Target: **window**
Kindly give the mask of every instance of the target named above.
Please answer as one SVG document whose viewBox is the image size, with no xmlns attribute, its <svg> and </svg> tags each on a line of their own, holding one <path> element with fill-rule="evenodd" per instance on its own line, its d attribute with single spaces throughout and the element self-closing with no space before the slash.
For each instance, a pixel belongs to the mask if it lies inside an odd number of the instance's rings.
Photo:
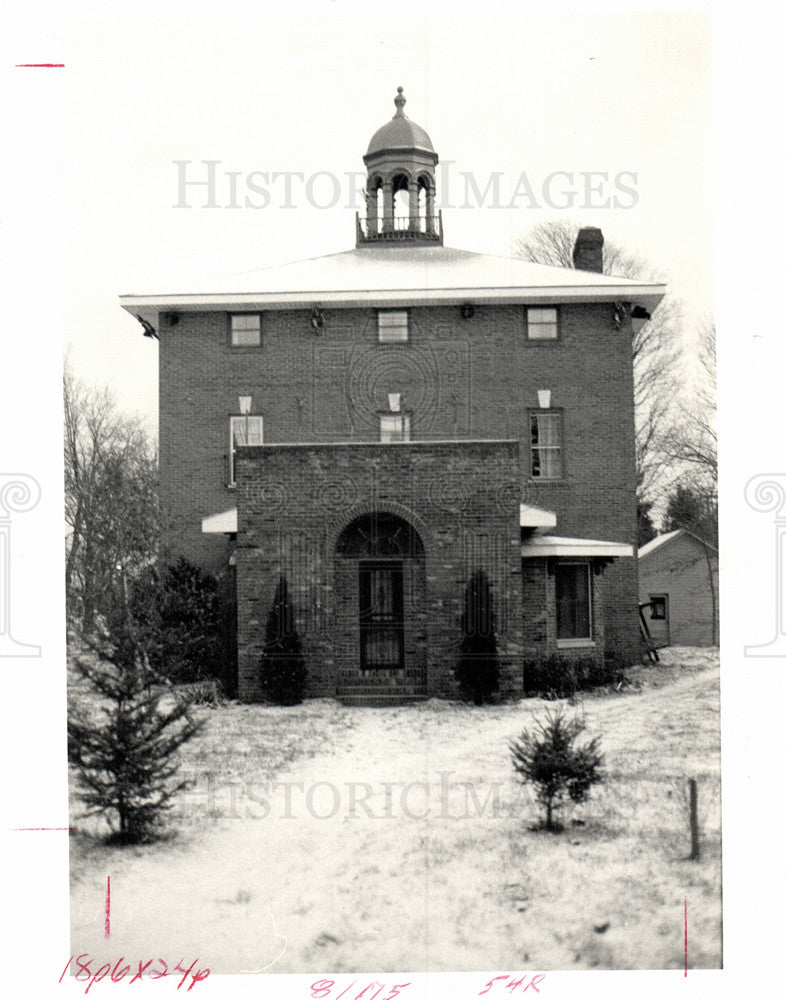
<svg viewBox="0 0 786 1000">
<path fill-rule="evenodd" d="M 650 616 L 651 620 L 666 620 L 667 616 L 667 595 L 654 595 L 649 595 L 650 609 Z"/>
<path fill-rule="evenodd" d="M 589 563 L 576 563 L 574 564 L 557 564 L 555 571 L 557 626 L 557 640 L 574 640 L 579 639 L 592 640 L 591 616 L 591 579 Z"/>
<path fill-rule="evenodd" d="M 408 341 L 408 313 L 406 309 L 396 311 L 378 311 L 378 343 L 400 343 Z"/>
<path fill-rule="evenodd" d="M 235 469 L 235 456 L 237 446 L 246 444 L 255 445 L 263 443 L 263 416 L 231 416 L 230 421 L 229 486 L 236 486 Z"/>
<path fill-rule="evenodd" d="M 530 474 L 533 479 L 562 479 L 562 413 L 553 411 L 530 411 Z"/>
<path fill-rule="evenodd" d="M 261 316 L 257 314 L 232 314 L 231 319 L 231 347 L 261 347 Z"/>
<path fill-rule="evenodd" d="M 380 443 L 388 443 L 402 441 L 406 442 L 410 440 L 410 418 L 409 414 L 403 413 L 392 413 L 388 414 L 380 414 Z"/>
<path fill-rule="evenodd" d="M 549 307 L 545 308 L 530 308 L 526 309 L 527 331 L 527 339 L 532 340 L 556 340 L 558 336 L 558 312 L 556 307 Z"/>
<path fill-rule="evenodd" d="M 400 669 L 404 667 L 403 616 L 403 563 L 398 561 L 388 561 L 379 563 L 361 562 L 359 566 L 359 608 L 361 669 Z"/>
</svg>

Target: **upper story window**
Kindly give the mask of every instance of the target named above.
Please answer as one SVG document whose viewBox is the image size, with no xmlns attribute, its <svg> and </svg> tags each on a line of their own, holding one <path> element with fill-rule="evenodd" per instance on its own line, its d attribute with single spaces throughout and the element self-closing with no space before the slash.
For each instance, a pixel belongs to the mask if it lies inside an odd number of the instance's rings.
<svg viewBox="0 0 786 1000">
<path fill-rule="evenodd" d="M 230 416 L 229 485 L 236 486 L 236 448 L 241 445 L 255 445 L 263 443 L 263 417 L 260 415 Z"/>
<path fill-rule="evenodd" d="M 378 343 L 406 343 L 408 339 L 408 310 L 387 310 L 378 312 Z"/>
<path fill-rule="evenodd" d="M 231 347 L 261 347 L 261 314 L 252 314 L 232 314 L 230 318 L 231 342 Z"/>
<path fill-rule="evenodd" d="M 526 308 L 527 340 L 558 340 L 559 327 L 558 320 L 558 311 L 556 307 L 536 308 Z"/>
<path fill-rule="evenodd" d="M 546 410 L 530 411 L 529 417 L 530 431 L 530 474 L 533 479 L 550 480 L 562 478 L 563 473 L 562 452 L 562 411 Z"/>
<path fill-rule="evenodd" d="M 398 442 L 402 441 L 407 442 L 410 440 L 410 416 L 406 413 L 392 413 L 388 414 L 380 414 L 380 443 L 387 443 Z"/>
<path fill-rule="evenodd" d="M 557 626 L 557 640 L 592 640 L 592 604 L 590 567 L 588 563 L 566 563 L 556 565 L 555 575 Z"/>
</svg>

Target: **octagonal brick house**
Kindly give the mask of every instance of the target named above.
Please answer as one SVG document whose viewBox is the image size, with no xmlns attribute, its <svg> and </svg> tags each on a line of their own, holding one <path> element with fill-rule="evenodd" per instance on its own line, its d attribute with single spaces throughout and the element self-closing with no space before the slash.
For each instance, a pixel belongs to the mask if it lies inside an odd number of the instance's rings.
<svg viewBox="0 0 786 1000">
<path fill-rule="evenodd" d="M 286 578 L 307 666 L 307 694 L 371 704 L 457 694 L 456 664 L 467 585 L 474 574 L 483 572 L 492 598 L 503 695 L 521 691 L 523 661 L 548 655 L 638 657 L 632 325 L 661 302 L 664 286 L 602 275 L 602 235 L 598 229 L 580 230 L 571 270 L 445 247 L 437 202 L 436 153 L 427 132 L 407 117 L 400 87 L 394 117 L 374 134 L 364 158 L 368 174 L 365 215 L 357 217 L 354 249 L 263 269 L 162 294 L 126 294 L 120 301 L 159 343 L 161 498 L 167 548 L 219 576 L 238 623 L 222 678 L 229 692 L 249 701 L 263 697 L 260 657 L 276 588 Z"/>
</svg>

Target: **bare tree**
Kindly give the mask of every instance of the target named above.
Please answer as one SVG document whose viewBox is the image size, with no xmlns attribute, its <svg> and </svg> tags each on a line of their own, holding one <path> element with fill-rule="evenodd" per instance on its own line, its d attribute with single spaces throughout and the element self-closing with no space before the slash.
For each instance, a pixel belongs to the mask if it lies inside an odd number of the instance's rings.
<svg viewBox="0 0 786 1000">
<path fill-rule="evenodd" d="M 717 401 L 716 336 L 714 321 L 706 316 L 699 326 L 698 335 L 697 363 L 688 387 L 688 394 L 679 405 L 677 419 L 666 444 L 668 455 L 685 469 L 691 488 L 707 502 L 717 504 L 717 487 L 718 473 L 716 411 Z"/>
<path fill-rule="evenodd" d="M 154 447 L 139 421 L 120 414 L 109 390 L 90 387 L 74 374 L 70 361 L 66 358 L 63 377 L 65 513 L 66 527 L 66 589 L 69 619 L 84 630 L 91 631 L 96 616 L 122 585 L 125 577 L 154 556 L 158 534 L 157 491 L 157 460 Z"/>
<path fill-rule="evenodd" d="M 666 459 L 665 441 L 670 432 L 676 395 L 676 375 L 679 363 L 681 312 L 677 302 L 666 297 L 648 322 L 633 332 L 634 401 L 636 428 L 637 493 L 640 506 L 646 508 L 664 499 L 673 481 L 672 466 Z M 573 251 L 580 226 L 566 218 L 538 224 L 513 242 L 514 255 L 533 262 L 554 266 L 573 268 Z M 607 241 L 603 248 L 604 274 L 650 281 L 660 280 L 662 276 L 643 258 Z"/>
</svg>

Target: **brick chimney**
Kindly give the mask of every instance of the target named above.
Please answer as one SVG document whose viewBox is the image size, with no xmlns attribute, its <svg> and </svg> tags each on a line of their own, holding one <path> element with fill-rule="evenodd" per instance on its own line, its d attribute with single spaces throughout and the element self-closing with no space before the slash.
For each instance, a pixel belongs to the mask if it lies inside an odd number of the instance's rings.
<svg viewBox="0 0 786 1000">
<path fill-rule="evenodd" d="M 601 230 L 596 227 L 586 227 L 579 230 L 573 252 L 574 268 L 602 273 L 603 269 L 603 248 L 604 238 Z"/>
</svg>

